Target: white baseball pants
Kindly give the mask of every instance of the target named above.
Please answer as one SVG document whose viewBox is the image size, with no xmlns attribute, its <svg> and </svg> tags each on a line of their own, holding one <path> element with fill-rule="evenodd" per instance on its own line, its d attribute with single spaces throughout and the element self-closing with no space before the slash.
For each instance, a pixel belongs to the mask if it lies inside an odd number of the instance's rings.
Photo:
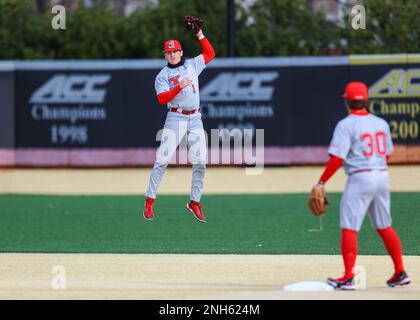
<svg viewBox="0 0 420 320">
<path fill-rule="evenodd" d="M 160 146 L 157 151 L 156 158 L 151 174 L 147 191 L 146 196 L 152 198 L 156 198 L 158 188 L 167 166 L 170 162 L 184 136 L 187 134 L 187 141 L 190 159 L 192 164 L 192 182 L 190 195 L 190 199 L 199 202 L 201 198 L 206 167 L 207 151 L 207 144 L 200 112 L 189 115 L 185 115 L 175 112 L 168 112 L 163 131 Z"/>
<path fill-rule="evenodd" d="M 378 229 L 383 229 L 391 226 L 392 220 L 390 210 L 390 201 L 389 176 L 387 171 L 371 171 L 367 172 L 360 172 L 350 175 L 347 181 L 343 195 L 340 204 L 340 227 L 358 232 L 361 228 L 365 215 L 368 213 L 373 228 Z"/>
</svg>

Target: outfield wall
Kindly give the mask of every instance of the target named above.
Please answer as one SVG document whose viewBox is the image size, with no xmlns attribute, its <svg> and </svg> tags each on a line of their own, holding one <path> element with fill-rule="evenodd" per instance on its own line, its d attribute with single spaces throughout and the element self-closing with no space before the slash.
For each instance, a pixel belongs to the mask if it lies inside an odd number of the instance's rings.
<svg viewBox="0 0 420 320">
<path fill-rule="evenodd" d="M 420 163 L 420 54 L 384 55 L 328 57 L 249 58 L 216 58 L 200 76 L 200 92 L 203 121 L 210 138 L 212 129 L 251 129 L 254 141 L 257 129 L 264 129 L 264 163 L 273 165 L 322 164 L 327 158 L 327 147 L 335 125 L 346 113 L 341 96 L 347 81 L 365 81 L 370 89 L 370 111 L 386 119 L 390 125 L 394 142 L 398 146 L 391 160 L 400 163 Z M 167 110 L 156 102 L 153 79 L 164 64 L 164 59 L 154 60 L 70 61 L 31 61 L 27 62 L 9 61 L 0 62 L 0 166 L 127 166 L 150 165 L 154 162 L 156 149 L 159 144 L 156 138 L 157 133 L 163 126 Z"/>
</svg>

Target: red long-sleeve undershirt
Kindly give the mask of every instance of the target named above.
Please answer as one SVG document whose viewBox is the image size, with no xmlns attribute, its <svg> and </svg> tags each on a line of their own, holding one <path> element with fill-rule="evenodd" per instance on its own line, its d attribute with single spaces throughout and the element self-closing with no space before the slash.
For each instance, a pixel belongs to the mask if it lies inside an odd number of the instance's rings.
<svg viewBox="0 0 420 320">
<path fill-rule="evenodd" d="M 179 83 L 177 86 L 167 91 L 161 93 L 157 95 L 158 100 L 159 102 L 159 104 L 164 105 L 171 101 L 182 89 Z"/>
<path fill-rule="evenodd" d="M 202 52 L 204 59 L 205 64 L 208 64 L 215 56 L 215 52 L 210 42 L 207 38 L 203 37 L 205 38 L 200 39 L 200 43 L 202 48 Z"/>
<path fill-rule="evenodd" d="M 343 163 L 343 159 L 333 155 L 331 155 L 326 165 L 326 167 L 324 171 L 319 180 L 319 183 L 325 184 L 337 170 L 341 167 Z"/>
<path fill-rule="evenodd" d="M 204 37 L 204 38 L 200 39 L 200 43 L 202 48 L 202 52 L 205 64 L 208 64 L 215 56 L 215 52 L 211 44 L 208 39 Z M 182 89 L 179 84 L 177 86 L 167 91 L 161 93 L 157 95 L 158 100 L 159 104 L 164 105 L 170 102 Z"/>
</svg>

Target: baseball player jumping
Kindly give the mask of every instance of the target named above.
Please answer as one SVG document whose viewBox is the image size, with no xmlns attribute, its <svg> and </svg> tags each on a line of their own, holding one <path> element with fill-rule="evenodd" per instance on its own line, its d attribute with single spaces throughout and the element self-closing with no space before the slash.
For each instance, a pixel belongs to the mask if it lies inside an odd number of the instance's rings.
<svg viewBox="0 0 420 320">
<path fill-rule="evenodd" d="M 323 186 L 334 173 L 343 165 L 348 178 L 340 204 L 340 225 L 342 232 L 341 249 L 345 270 L 344 276 L 336 279 L 328 278 L 327 283 L 335 288 L 345 290 L 354 290 L 354 268 L 358 251 L 357 233 L 360 229 L 366 213 L 368 213 L 373 227 L 377 230 L 393 260 L 395 271 L 392 277 L 387 281 L 387 285 L 391 287 L 406 285 L 411 281 L 404 269 L 402 247 L 399 237 L 391 225 L 389 178 L 387 170 L 387 161 L 393 149 L 393 145 L 389 127 L 386 121 L 367 112 L 368 89 L 364 83 L 358 82 L 352 82 L 347 85 L 343 96 L 349 115 L 337 124 L 328 151 L 330 158 L 323 173 L 318 182 L 318 186 Z"/>
<path fill-rule="evenodd" d="M 156 159 L 151 174 L 146 194 L 146 200 L 143 213 L 144 218 L 149 221 L 154 220 L 154 202 L 157 194 L 157 190 L 167 166 L 186 133 L 192 165 L 192 182 L 190 200 L 186 206 L 188 211 L 192 213 L 195 219 L 199 222 L 205 223 L 207 220 L 201 209 L 200 200 L 203 188 L 203 181 L 205 177 L 207 145 L 200 112 L 199 85 L 198 77 L 206 66 L 215 56 L 213 47 L 202 31 L 202 20 L 186 15 L 185 20 L 186 28 L 193 31 L 199 40 L 202 48 L 202 53 L 194 58 L 185 60 L 181 45 L 178 40 L 169 40 L 165 42 L 163 52 L 168 64 L 160 71 L 155 80 L 155 88 L 160 105 L 167 105 L 168 111 L 165 123 L 160 146 L 157 152 Z"/>
</svg>

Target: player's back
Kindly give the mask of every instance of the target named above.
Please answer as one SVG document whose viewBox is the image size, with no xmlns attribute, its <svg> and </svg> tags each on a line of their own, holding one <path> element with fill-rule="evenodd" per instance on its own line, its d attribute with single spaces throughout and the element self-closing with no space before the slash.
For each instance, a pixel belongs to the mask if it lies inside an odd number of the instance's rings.
<svg viewBox="0 0 420 320">
<path fill-rule="evenodd" d="M 344 168 L 347 174 L 362 170 L 385 170 L 387 167 L 387 156 L 393 151 L 393 146 L 389 126 L 386 121 L 374 115 L 370 114 L 359 115 L 357 114 L 351 114 L 337 124 L 337 130 L 341 133 L 336 142 L 345 150 L 342 157 L 344 160 Z"/>
</svg>

